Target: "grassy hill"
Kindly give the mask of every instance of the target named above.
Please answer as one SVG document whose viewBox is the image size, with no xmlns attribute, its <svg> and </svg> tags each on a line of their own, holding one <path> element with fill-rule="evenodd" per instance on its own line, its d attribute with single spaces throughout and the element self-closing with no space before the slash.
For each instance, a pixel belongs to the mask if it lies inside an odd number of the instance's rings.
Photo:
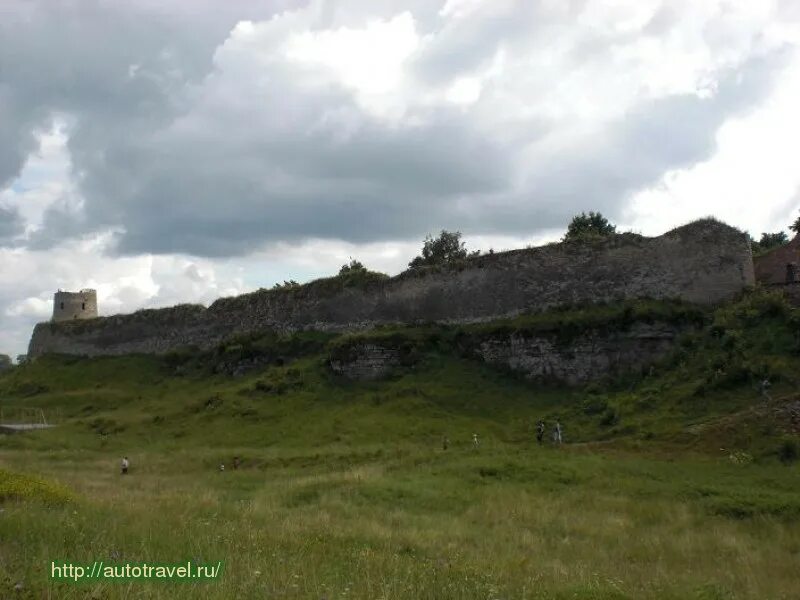
<svg viewBox="0 0 800 600">
<path fill-rule="evenodd" d="M 574 308 L 481 326 L 396 328 L 370 333 L 404 343 L 416 358 L 385 381 L 356 384 L 331 375 L 326 358 L 353 338 L 319 333 L 241 338 L 211 352 L 89 359 L 49 356 L 0 376 L 0 406 L 7 417 L 35 406 L 59 425 L 51 430 L 0 437 L 0 590 L 2 597 L 127 598 L 140 597 L 427 598 L 789 598 L 796 589 L 796 566 L 800 553 L 800 470 L 796 463 L 800 423 L 800 314 L 775 294 L 759 290 L 713 312 L 666 303 Z M 537 385 L 460 355 L 456 341 L 492 328 L 550 330 L 568 334 L 589 327 L 622 327 L 628 319 L 652 317 L 696 320 L 700 327 L 682 338 L 674 353 L 652 370 L 576 388 Z M 128 581 L 58 582 L 49 578 L 49 560 L 177 562 L 194 559 L 226 562 L 218 581 L 189 583 Z M 538 419 L 562 421 L 566 445 L 536 445 L 533 428 Z M 117 465 L 122 455 L 131 457 L 132 473 L 121 478 Z M 770 379 L 770 402 L 761 397 L 759 381 Z M 241 469 L 231 471 L 232 456 L 241 457 Z M 478 433 L 481 448 L 472 448 L 472 433 Z"/>
</svg>

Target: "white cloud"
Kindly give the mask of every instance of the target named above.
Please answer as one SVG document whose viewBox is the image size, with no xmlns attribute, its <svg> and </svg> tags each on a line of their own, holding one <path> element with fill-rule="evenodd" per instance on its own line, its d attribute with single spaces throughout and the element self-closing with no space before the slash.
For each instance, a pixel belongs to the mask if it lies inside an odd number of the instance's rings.
<svg viewBox="0 0 800 600">
<path fill-rule="evenodd" d="M 343 84 L 354 89 L 357 94 L 367 96 L 387 94 L 397 90 L 403 83 L 404 63 L 417 48 L 419 40 L 415 30 L 413 15 L 403 12 L 386 21 L 374 20 L 361 29 L 343 28 L 324 31 L 308 31 L 292 35 L 286 42 L 285 52 L 289 59 L 303 63 L 323 66 L 331 70 Z"/>
<path fill-rule="evenodd" d="M 780 78 L 781 83 L 770 98 L 759 108 L 746 116 L 730 120 L 721 127 L 717 135 L 717 151 L 713 157 L 690 168 L 667 172 L 658 184 L 637 194 L 631 201 L 626 220 L 645 233 L 653 234 L 691 219 L 711 214 L 751 232 L 756 236 L 763 231 L 785 230 L 800 207 L 800 171 L 797 167 L 797 158 L 800 154 L 800 114 L 796 108 L 800 103 L 800 53 L 796 53 Z"/>
<path fill-rule="evenodd" d="M 29 297 L 11 304 L 6 310 L 5 315 L 9 317 L 28 317 L 33 318 L 39 321 L 47 320 L 52 314 L 52 302 L 39 297 Z"/>
<path fill-rule="evenodd" d="M 234 31 L 226 46 L 243 44 L 262 48 L 271 55 L 278 49 L 288 61 L 288 67 L 295 70 L 293 77 L 299 81 L 307 76 L 315 89 L 325 85 L 338 86 L 350 91 L 358 106 L 371 116 L 395 122 L 406 117 L 408 109 L 413 106 L 431 104 L 443 93 L 418 87 L 407 65 L 421 47 L 422 39 L 417 30 L 414 16 L 408 11 L 400 11 L 384 18 L 370 18 L 358 27 L 343 26 L 330 29 L 317 29 L 308 22 L 306 31 L 287 31 L 284 41 L 278 46 L 275 40 L 275 22 L 270 22 L 249 26 L 241 39 Z M 415 120 L 412 115 L 404 121 L 408 124 Z"/>
<path fill-rule="evenodd" d="M 476 102 L 480 96 L 482 85 L 481 80 L 476 77 L 461 77 L 454 81 L 448 90 L 446 94 L 447 99 L 452 102 L 458 104 L 463 104 L 467 105 Z"/>
<path fill-rule="evenodd" d="M 71 171 L 71 162 L 67 145 L 69 134 L 69 123 L 63 118 L 57 117 L 52 120 L 49 129 L 37 131 L 36 135 L 38 148 L 28 156 L 19 175 L 4 189 L 0 190 L 0 205 L 15 207 L 27 225 L 21 238 L 26 239 L 42 226 L 45 212 L 56 205 L 69 212 L 80 212 L 82 200 L 73 181 Z"/>
</svg>

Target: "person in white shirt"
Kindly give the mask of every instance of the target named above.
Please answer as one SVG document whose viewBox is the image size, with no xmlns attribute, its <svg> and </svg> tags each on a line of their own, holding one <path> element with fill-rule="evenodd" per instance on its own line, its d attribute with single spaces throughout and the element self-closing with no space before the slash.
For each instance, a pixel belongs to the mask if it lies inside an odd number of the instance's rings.
<svg viewBox="0 0 800 600">
<path fill-rule="evenodd" d="M 122 458 L 121 467 L 121 474 L 127 474 L 129 469 L 129 461 L 127 456 L 126 456 Z"/>
<path fill-rule="evenodd" d="M 765 378 L 760 384 L 760 391 L 763 398 L 768 401 L 771 401 L 772 399 L 769 393 L 769 389 L 771 384 L 768 378 Z"/>
</svg>

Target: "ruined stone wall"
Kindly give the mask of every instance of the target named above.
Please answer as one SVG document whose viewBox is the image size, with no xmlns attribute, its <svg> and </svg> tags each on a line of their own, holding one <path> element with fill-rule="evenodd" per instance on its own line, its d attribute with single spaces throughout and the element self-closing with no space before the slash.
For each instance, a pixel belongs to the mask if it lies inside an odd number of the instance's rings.
<svg viewBox="0 0 800 600">
<path fill-rule="evenodd" d="M 138 353 L 163 353 L 186 346 L 209 348 L 234 335 L 268 330 L 289 331 L 308 329 L 331 331 L 354 331 L 390 323 L 461 323 L 487 321 L 564 305 L 636 298 L 679 299 L 709 305 L 729 299 L 754 282 L 752 256 L 746 234 L 713 220 L 702 220 L 652 239 L 625 233 L 603 241 L 566 243 L 480 256 L 450 267 L 413 270 L 357 288 L 345 288 L 334 278 L 287 290 L 265 290 L 217 301 L 207 309 L 198 306 L 146 311 L 88 321 L 37 324 L 28 350 L 31 357 L 50 352 L 91 355 Z"/>
<path fill-rule="evenodd" d="M 800 307 L 800 281 L 799 281 L 792 284 L 788 284 L 780 286 L 774 286 L 774 289 L 781 289 L 786 297 L 790 304 L 796 307 Z"/>
<path fill-rule="evenodd" d="M 779 285 L 800 282 L 800 234 L 785 245 L 774 249 L 754 259 L 754 269 L 757 282 L 766 285 Z M 794 282 L 787 281 L 787 267 L 790 264 L 794 265 Z"/>
</svg>

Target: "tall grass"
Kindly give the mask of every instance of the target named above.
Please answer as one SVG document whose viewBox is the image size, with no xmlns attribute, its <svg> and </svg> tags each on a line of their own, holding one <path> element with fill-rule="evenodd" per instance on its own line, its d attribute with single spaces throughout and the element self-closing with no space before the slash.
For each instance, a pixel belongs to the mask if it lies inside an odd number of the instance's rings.
<svg viewBox="0 0 800 600">
<path fill-rule="evenodd" d="M 406 446 L 373 458 L 356 455 L 332 465 L 325 454 L 304 454 L 305 465 L 280 466 L 277 453 L 251 453 L 241 470 L 218 473 L 213 466 L 213 450 L 165 454 L 141 451 L 133 457 L 133 470 L 127 478 L 117 474 L 117 459 L 98 453 L 30 453 L 6 458 L 58 479 L 78 494 L 77 504 L 53 507 L 31 502 L 6 504 L 0 527 L 0 554 L 7 581 L 19 582 L 38 594 L 61 598 L 107 597 L 470 598 L 698 598 L 789 598 L 796 589 L 796 562 L 800 544 L 798 470 L 685 458 L 675 463 L 626 454 L 602 455 L 581 451 L 497 446 L 493 449 L 445 451 Z M 226 561 L 223 578 L 198 585 L 158 582 L 79 584 L 53 582 L 46 576 L 50 560 L 67 558 L 76 561 Z M 747 513 L 717 510 L 722 505 L 750 507 Z"/>
</svg>

